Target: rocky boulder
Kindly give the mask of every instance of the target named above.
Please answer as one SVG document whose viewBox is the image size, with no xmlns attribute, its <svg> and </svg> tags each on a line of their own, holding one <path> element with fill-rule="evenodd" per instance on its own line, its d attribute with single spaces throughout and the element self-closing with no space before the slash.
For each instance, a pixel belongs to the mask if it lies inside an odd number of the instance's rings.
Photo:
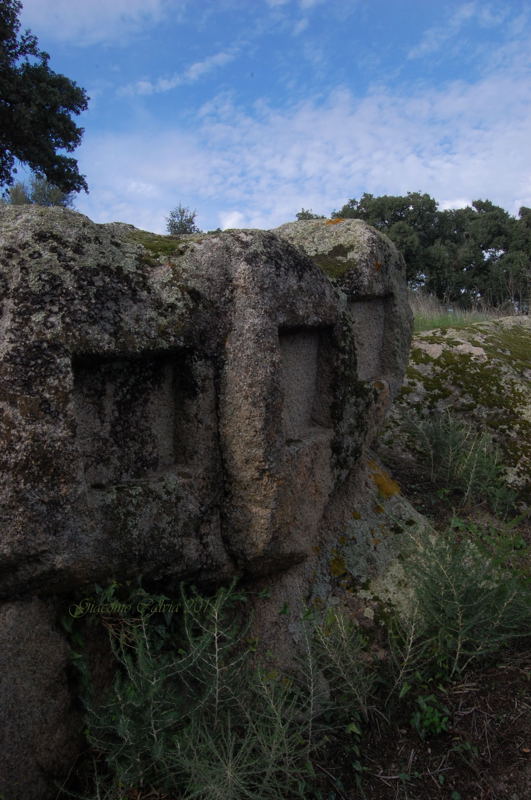
<svg viewBox="0 0 531 800">
<path fill-rule="evenodd" d="M 158 236 L 121 224 L 96 225 L 80 214 L 59 208 L 1 206 L 0 211 L 0 509 L 2 528 L 0 539 L 0 635 L 11 636 L 14 613 L 41 632 L 42 658 L 48 662 L 48 644 L 61 636 L 33 598 L 63 596 L 91 583 L 140 576 L 168 589 L 182 579 L 216 583 L 242 574 L 268 585 L 270 598 L 257 612 L 258 633 L 280 651 L 282 639 L 288 650 L 293 616 L 311 596 L 325 598 L 343 573 L 338 564 L 359 562 L 358 578 L 389 560 L 392 520 L 397 514 L 394 483 L 366 454 L 405 369 L 411 328 L 402 261 L 389 239 L 357 221 L 304 222 L 283 226 L 277 232 L 237 231 L 179 238 Z M 29 757 L 17 766 L 16 752 L 31 753 L 35 736 L 69 738 L 70 722 L 57 731 L 56 709 L 61 704 L 68 719 L 64 682 L 63 643 L 45 681 L 35 683 L 33 662 L 7 650 L 23 699 L 25 683 L 36 687 L 32 705 L 54 706 L 41 725 L 25 710 L 13 749 L 3 757 L 11 773 L 0 788 L 13 800 L 46 795 L 42 783 L 49 755 Z M 291 610 L 277 627 L 279 604 L 288 602 Z M 32 788 L 21 789 L 22 771 L 32 776 Z M 347 543 L 353 544 L 352 557 L 342 552 Z"/>
<path fill-rule="evenodd" d="M 423 332 L 414 337 L 405 380 L 389 418 L 387 431 L 382 438 L 389 450 L 397 456 L 405 447 L 400 432 L 405 423 L 410 425 L 432 413 L 448 410 L 459 418 L 472 423 L 480 430 L 488 432 L 501 450 L 508 483 L 524 495 L 530 493 L 531 457 L 531 402 L 529 388 L 531 376 L 531 319 L 527 316 L 515 316 L 471 324 L 458 329 L 446 328 Z"/>
<path fill-rule="evenodd" d="M 0 607 L 0 796 L 8 800 L 44 800 L 55 780 L 60 780 L 74 763 L 81 744 L 81 719 L 70 693 L 68 682 L 69 649 L 63 637 L 55 627 L 56 612 L 52 604 L 35 599 L 3 603 Z"/>
<path fill-rule="evenodd" d="M 405 264 L 403 258 L 391 240 L 361 220 L 351 219 L 329 219 L 325 220 L 308 220 L 284 224 L 274 230 L 278 235 L 301 248 L 330 279 L 345 297 L 352 320 L 357 356 L 357 369 L 360 380 L 384 381 L 389 390 L 389 400 L 395 397 L 401 385 L 408 359 L 412 327 L 412 316 L 408 305 L 405 278 Z"/>
<path fill-rule="evenodd" d="M 94 225 L 85 217 L 64 209 L 2 207 L 2 340 L 0 346 L 2 387 L 1 452 L 3 533 L 0 548 L 0 594 L 62 589 L 117 575 L 226 576 L 240 570 L 269 571 L 301 559 L 334 488 L 357 466 L 364 445 L 401 378 L 409 336 L 409 321 L 401 292 L 401 264 L 390 242 L 363 224 L 323 225 L 321 251 L 333 231 L 327 264 L 334 262 L 338 229 L 364 259 L 341 262 L 343 295 L 306 255 L 270 232 L 241 231 L 176 239 L 147 235 L 125 225 Z M 283 228 L 282 237 L 304 237 L 308 222 Z"/>
</svg>

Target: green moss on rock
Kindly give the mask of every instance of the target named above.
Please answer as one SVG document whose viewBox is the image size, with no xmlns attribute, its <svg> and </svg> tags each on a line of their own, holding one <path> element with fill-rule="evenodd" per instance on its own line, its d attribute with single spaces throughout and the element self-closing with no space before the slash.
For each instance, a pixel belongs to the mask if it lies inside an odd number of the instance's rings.
<svg viewBox="0 0 531 800">
<path fill-rule="evenodd" d="M 503 451 L 505 463 L 516 485 L 524 485 L 531 466 L 531 413 L 528 380 L 531 369 L 531 325 L 527 318 L 508 318 L 485 323 L 477 323 L 465 330 L 454 331 L 443 341 L 440 332 L 421 334 L 415 339 L 406 376 L 406 383 L 397 400 L 390 424 L 391 430 L 415 414 L 424 415 L 431 410 L 447 407 L 491 433 Z M 429 345 L 441 346 L 430 353 Z M 467 352 L 467 346 L 474 347 L 476 351 Z"/>
<path fill-rule="evenodd" d="M 509 326 L 500 324 L 492 326 L 482 345 L 489 356 L 499 360 L 510 359 L 512 367 L 522 374 L 527 370 L 531 369 L 531 347 L 529 327 L 519 323 Z"/>
<path fill-rule="evenodd" d="M 172 236 L 164 236 L 141 230 L 133 230 L 130 235 L 133 240 L 140 244 L 157 258 L 164 256 L 169 257 L 179 254 L 185 250 L 184 244 L 183 240 L 178 237 Z"/>
<path fill-rule="evenodd" d="M 326 275 L 332 279 L 336 279 L 340 278 L 350 270 L 357 266 L 357 262 L 353 259 L 348 257 L 350 251 L 348 247 L 343 244 L 336 244 L 327 254 L 318 254 L 311 256 L 314 262 Z"/>
</svg>

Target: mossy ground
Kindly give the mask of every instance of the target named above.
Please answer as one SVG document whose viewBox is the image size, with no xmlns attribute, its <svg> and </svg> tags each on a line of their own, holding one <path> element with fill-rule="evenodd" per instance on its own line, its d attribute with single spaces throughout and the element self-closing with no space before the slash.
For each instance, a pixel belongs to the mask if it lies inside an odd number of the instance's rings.
<svg viewBox="0 0 531 800">
<path fill-rule="evenodd" d="M 191 239 L 195 240 L 199 237 L 186 236 L 188 237 L 179 237 L 167 235 L 161 235 L 141 230 L 135 230 L 130 233 L 130 237 L 136 242 L 142 245 L 152 256 L 156 260 L 161 257 L 167 258 L 183 254 L 186 250 Z"/>
<path fill-rule="evenodd" d="M 441 329 L 421 334 L 414 340 L 405 382 L 397 401 L 391 424 L 395 428 L 411 414 L 424 416 L 434 410 L 447 407 L 491 433 L 504 455 L 504 462 L 510 471 L 516 484 L 523 486 L 528 478 L 531 467 L 531 416 L 527 374 L 531 367 L 531 328 L 528 322 L 508 318 L 507 320 L 474 324 L 461 331 Z"/>
</svg>

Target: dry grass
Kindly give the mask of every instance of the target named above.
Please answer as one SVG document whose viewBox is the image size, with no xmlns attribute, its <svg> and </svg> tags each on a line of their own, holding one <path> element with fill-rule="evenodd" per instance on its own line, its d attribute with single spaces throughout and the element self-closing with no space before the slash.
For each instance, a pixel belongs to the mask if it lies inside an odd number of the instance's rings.
<svg viewBox="0 0 531 800">
<path fill-rule="evenodd" d="M 498 308 L 479 307 L 472 310 L 465 310 L 443 304 L 434 296 L 418 291 L 410 290 L 408 300 L 414 315 L 414 331 L 418 332 L 440 328 L 462 328 L 474 323 L 492 320 L 504 316 L 509 316 L 515 313 L 511 305 Z"/>
</svg>

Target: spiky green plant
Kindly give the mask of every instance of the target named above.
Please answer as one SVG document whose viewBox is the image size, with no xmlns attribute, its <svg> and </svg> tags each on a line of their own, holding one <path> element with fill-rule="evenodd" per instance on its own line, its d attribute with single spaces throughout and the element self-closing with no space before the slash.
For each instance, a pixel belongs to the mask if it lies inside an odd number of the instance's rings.
<svg viewBox="0 0 531 800">
<path fill-rule="evenodd" d="M 521 576 L 502 568 L 472 541 L 462 538 L 457 541 L 453 535 L 426 535 L 417 539 L 405 562 L 405 571 L 412 587 L 412 601 L 409 614 L 395 621 L 391 629 L 391 648 L 396 668 L 395 685 L 402 693 L 415 674 L 422 680 L 451 680 L 462 674 L 473 664 L 486 659 L 514 640 L 531 635 L 531 593 L 529 583 Z"/>
<path fill-rule="evenodd" d="M 409 421 L 406 428 L 412 446 L 416 452 L 419 461 L 427 467 L 429 476 L 434 486 L 451 489 L 461 496 L 461 505 L 485 502 L 497 513 L 503 515 L 515 509 L 516 495 L 505 483 L 501 452 L 488 432 L 478 430 L 475 425 L 460 418 L 450 411 L 432 412 L 428 417 Z"/>
<path fill-rule="evenodd" d="M 221 589 L 212 598 L 182 589 L 180 625 L 169 627 L 164 635 L 148 610 L 132 618 L 115 621 L 109 627 L 113 652 L 119 667 L 110 693 L 102 703 L 88 707 L 87 736 L 98 765 L 96 797 L 118 800 L 134 791 L 176 793 L 184 800 L 221 798 L 231 800 L 261 797 L 270 800 L 283 796 L 302 797 L 307 793 L 307 783 L 312 775 L 310 757 L 314 749 L 310 719 L 316 700 L 303 691 L 295 678 L 264 670 L 254 662 L 238 605 L 243 599 L 234 589 Z"/>
</svg>

